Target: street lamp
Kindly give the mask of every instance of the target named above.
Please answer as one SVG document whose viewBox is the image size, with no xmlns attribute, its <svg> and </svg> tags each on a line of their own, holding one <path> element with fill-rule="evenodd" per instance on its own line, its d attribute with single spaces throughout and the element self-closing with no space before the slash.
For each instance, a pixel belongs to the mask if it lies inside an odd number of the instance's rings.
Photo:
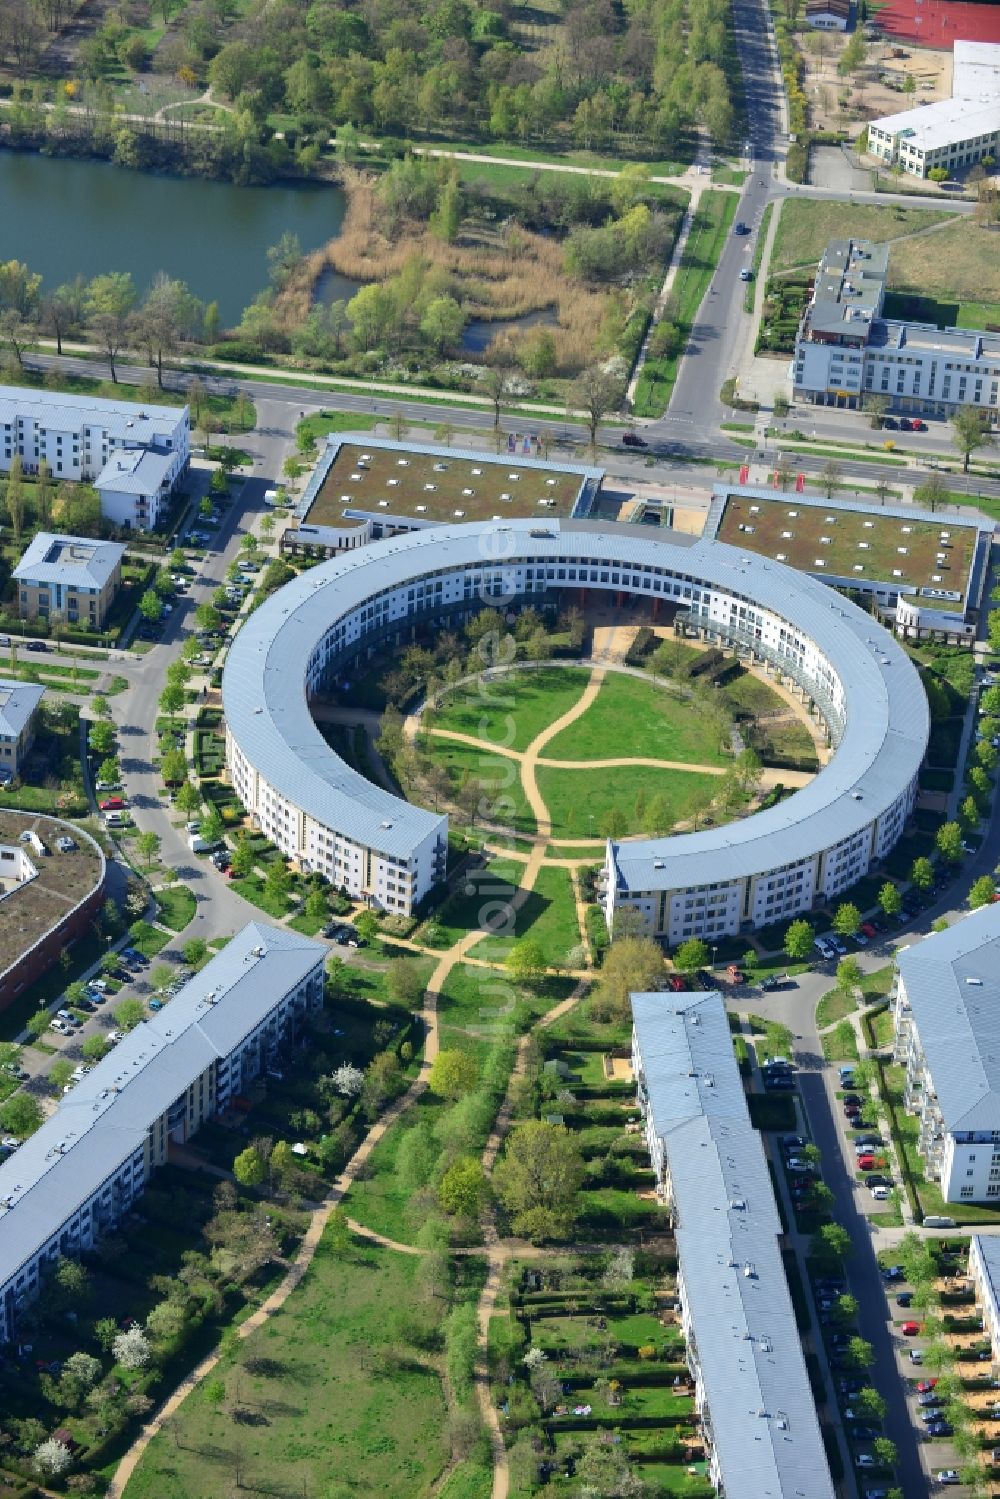
<svg viewBox="0 0 1000 1499">
<path fill-rule="evenodd" d="M 716 964 L 717 944 L 711 944 L 712 960 L 712 967 L 714 971 Z"/>
</svg>

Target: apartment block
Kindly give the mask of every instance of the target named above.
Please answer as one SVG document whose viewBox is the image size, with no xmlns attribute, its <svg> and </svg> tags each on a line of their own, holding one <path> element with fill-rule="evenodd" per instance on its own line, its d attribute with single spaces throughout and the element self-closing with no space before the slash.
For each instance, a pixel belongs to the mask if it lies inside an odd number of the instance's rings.
<svg viewBox="0 0 1000 1499">
<path fill-rule="evenodd" d="M 120 585 L 125 548 L 121 544 L 40 531 L 30 543 L 12 574 L 18 585 L 18 608 L 21 619 L 63 620 L 69 624 L 79 624 L 91 630 L 101 630 Z"/>
<path fill-rule="evenodd" d="M 38 710 L 44 694 L 44 688 L 35 684 L 0 679 L 0 784 L 4 784 L 19 774 L 34 741 Z"/>
</svg>

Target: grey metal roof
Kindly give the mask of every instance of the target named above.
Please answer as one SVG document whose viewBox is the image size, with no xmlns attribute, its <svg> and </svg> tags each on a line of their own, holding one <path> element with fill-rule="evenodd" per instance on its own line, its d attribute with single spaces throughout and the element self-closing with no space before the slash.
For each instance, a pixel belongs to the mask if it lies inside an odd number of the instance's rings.
<svg viewBox="0 0 1000 1499">
<path fill-rule="evenodd" d="M 7 679 L 0 678 L 0 733 L 17 738 L 42 699 L 45 690 L 43 686 Z"/>
<path fill-rule="evenodd" d="M 727 1017 L 717 991 L 684 993 L 666 992 L 633 993 L 631 999 L 634 1032 L 639 1047 L 656 1134 L 663 1136 L 682 1122 L 708 1114 L 745 1119 L 747 1112 L 742 1082 L 733 1062 L 733 1045 Z"/>
<path fill-rule="evenodd" d="M 70 587 L 83 586 L 103 589 L 126 552 L 125 546 L 117 543 L 41 531 L 33 538 L 13 572 L 15 578 Z"/>
<path fill-rule="evenodd" d="M 971 1239 L 971 1247 L 978 1252 L 988 1283 L 990 1294 L 996 1311 L 1000 1313 L 1000 1237 L 994 1234 L 972 1234 Z"/>
<path fill-rule="evenodd" d="M 158 492 L 162 484 L 167 480 L 170 468 L 177 458 L 176 451 L 164 452 L 153 449 L 119 449 L 113 451 L 103 469 L 94 482 L 95 488 L 133 494 L 153 494 Z"/>
<path fill-rule="evenodd" d="M 990 904 L 956 922 L 947 930 L 927 936 L 899 953 L 897 962 L 924 1057 L 932 1079 L 946 1131 L 1000 1129 L 1000 905 Z"/>
<path fill-rule="evenodd" d="M 727 1499 L 833 1499 L 833 1488 L 780 1252 L 781 1225 L 760 1137 L 750 1123 L 722 997 L 714 993 L 632 994 L 633 1019 L 652 1116 L 666 1152 L 683 1295 L 693 1331 L 696 1362 L 705 1392 L 707 1419 Z M 685 1064 L 700 1075 L 688 1087 Z"/>
<path fill-rule="evenodd" d="M 224 1057 L 269 1014 L 282 997 L 326 958 L 325 947 L 290 930 L 253 921 L 241 930 L 159 1013 L 138 1025 L 63 1098 L 57 1110 L 0 1168 L 0 1274 L 5 1278 L 32 1257 L 145 1140 L 149 1127 L 216 1058 Z M 215 990 L 214 1003 L 205 997 Z"/>
<path fill-rule="evenodd" d="M 222 682 L 227 725 L 249 760 L 274 788 L 323 824 L 389 854 L 402 854 L 441 820 L 382 791 L 345 766 L 324 741 L 309 712 L 302 673 L 313 648 L 333 622 L 374 595 L 432 572 L 578 559 L 585 564 L 655 569 L 723 587 L 795 622 L 819 647 L 845 684 L 848 721 L 837 753 L 811 783 L 773 808 L 725 828 L 613 846 L 621 884 L 631 889 L 678 888 L 720 877 L 719 853 L 725 854 L 725 874 L 754 872 L 794 860 L 806 852 L 829 846 L 870 821 L 891 804 L 920 768 L 929 732 L 927 700 L 914 667 L 892 637 L 863 612 L 805 574 L 725 544 L 608 523 L 566 520 L 516 521 L 436 527 L 375 543 L 308 570 L 275 594 L 248 618 L 230 649 Z"/>
<path fill-rule="evenodd" d="M 51 430 L 78 430 L 84 426 L 96 427 L 116 438 L 140 444 L 153 444 L 161 435 L 172 434 L 188 413 L 188 408 L 156 404 L 150 405 L 12 386 L 0 386 L 0 425 L 16 422 L 17 416 L 28 417 Z"/>
</svg>

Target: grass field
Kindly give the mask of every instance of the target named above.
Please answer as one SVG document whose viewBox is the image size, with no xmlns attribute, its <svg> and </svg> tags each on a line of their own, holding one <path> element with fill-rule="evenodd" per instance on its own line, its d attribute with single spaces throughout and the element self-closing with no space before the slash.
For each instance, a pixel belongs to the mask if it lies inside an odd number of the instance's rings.
<svg viewBox="0 0 1000 1499">
<path fill-rule="evenodd" d="M 162 924 L 177 932 L 181 931 L 193 920 L 196 909 L 196 900 L 191 890 L 185 886 L 173 886 L 167 889 L 162 889 L 157 892 L 156 899 L 159 910 L 158 918 Z"/>
<path fill-rule="evenodd" d="M 467 776 L 472 777 L 479 791 L 482 820 L 498 824 L 523 833 L 533 833 L 536 829 L 536 821 L 525 798 L 521 781 L 519 762 L 466 745 L 432 737 L 426 742 L 433 761 L 449 770 L 457 783 Z"/>
<path fill-rule="evenodd" d="M 719 778 L 699 772 L 661 770 L 649 767 L 632 767 L 625 770 L 562 770 L 542 767 L 536 772 L 539 790 L 549 809 L 554 837 L 595 837 L 605 817 L 613 810 L 619 811 L 625 819 L 625 833 L 636 833 L 648 830 L 648 818 L 644 808 L 637 812 L 637 799 L 647 805 L 653 797 L 663 798 L 665 820 L 676 822 L 686 818 L 692 805 L 692 796 L 717 789 Z"/>
<path fill-rule="evenodd" d="M 914 292 L 901 290 L 888 292 L 885 302 L 885 315 L 890 318 L 934 324 L 941 328 L 957 327 L 983 330 L 988 324 L 1000 324 L 1000 303 L 960 301 L 951 298 L 927 296 Z M 961 502 L 967 502 L 967 497 L 963 496 Z"/>
<path fill-rule="evenodd" d="M 509 672 L 499 678 L 459 690 L 442 702 L 432 718 L 435 726 L 485 739 L 507 748 L 524 751 L 542 729 L 559 717 L 576 702 L 590 678 L 585 669 L 552 667 L 538 670 Z"/>
<path fill-rule="evenodd" d="M 775 239 L 770 266 L 772 271 L 816 263 L 829 240 L 847 235 L 882 241 L 893 240 L 954 216 L 946 211 L 929 210 L 877 205 L 844 204 L 840 202 L 790 199 L 784 203 Z M 941 235 L 937 234 L 915 241 L 915 246 L 926 247 L 926 253 L 932 256 L 942 253 Z M 896 281 L 893 272 L 908 247 L 895 245 L 890 260 L 890 279 Z M 961 232 L 967 228 L 968 219 L 956 219 L 956 228 Z M 952 231 L 941 231 L 947 236 Z"/>
<path fill-rule="evenodd" d="M 659 758 L 698 764 L 722 765 L 727 762 L 709 726 L 690 705 L 676 700 L 666 691 L 640 679 L 612 672 L 606 677 L 594 702 L 579 719 L 561 731 L 545 748 L 544 758 L 556 760 L 596 759 L 618 755 Z M 632 774 L 623 770 L 618 775 Z"/>
<path fill-rule="evenodd" d="M 984 304 L 1000 302 L 1000 266 L 995 235 L 964 217 L 937 233 L 894 246 L 889 264 L 889 285 L 892 290 L 909 290 L 928 297 L 943 299 L 949 302 Z"/>
<path fill-rule="evenodd" d="M 239 1345 L 239 1362 L 229 1353 L 212 1377 L 225 1385 L 225 1399 L 216 1405 L 206 1394 L 213 1384 L 203 1385 L 186 1400 L 163 1433 L 154 1439 L 127 1487 L 128 1499 L 214 1499 L 230 1490 L 236 1473 L 242 1486 L 274 1494 L 332 1494 L 331 1473 L 336 1473 L 336 1492 L 372 1499 L 404 1494 L 413 1499 L 429 1496 L 449 1456 L 442 1384 L 432 1356 L 416 1348 L 435 1341 L 437 1312 L 417 1287 L 420 1260 L 353 1241 L 347 1249 L 333 1245 L 328 1231 L 302 1284 L 264 1326 Z"/>
<path fill-rule="evenodd" d="M 570 875 L 566 869 L 544 866 L 539 872 L 534 887 L 516 913 L 514 940 L 529 935 L 540 943 L 550 965 L 565 963 L 580 942 Z M 487 937 L 473 947 L 470 956 L 504 962 L 513 944 L 510 936 Z"/>
<path fill-rule="evenodd" d="M 473 872 L 455 890 L 435 916 L 433 924 L 439 935 L 434 945 L 439 948 L 451 946 L 472 929 L 481 928 L 485 934 L 503 923 L 505 908 L 520 880 L 524 865 L 493 858 L 485 869 Z"/>
</svg>

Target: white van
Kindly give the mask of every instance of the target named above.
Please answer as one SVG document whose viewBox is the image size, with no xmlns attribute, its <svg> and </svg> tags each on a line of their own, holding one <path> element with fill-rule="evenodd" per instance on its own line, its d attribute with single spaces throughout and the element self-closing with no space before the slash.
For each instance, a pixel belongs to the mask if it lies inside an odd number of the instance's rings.
<svg viewBox="0 0 1000 1499">
<path fill-rule="evenodd" d="M 265 505 L 274 506 L 279 503 L 278 492 L 275 488 L 270 488 L 265 490 L 263 498 Z"/>
<path fill-rule="evenodd" d="M 120 811 L 110 811 L 103 814 L 105 826 L 113 829 L 125 827 L 125 821 L 123 815 Z"/>
</svg>

